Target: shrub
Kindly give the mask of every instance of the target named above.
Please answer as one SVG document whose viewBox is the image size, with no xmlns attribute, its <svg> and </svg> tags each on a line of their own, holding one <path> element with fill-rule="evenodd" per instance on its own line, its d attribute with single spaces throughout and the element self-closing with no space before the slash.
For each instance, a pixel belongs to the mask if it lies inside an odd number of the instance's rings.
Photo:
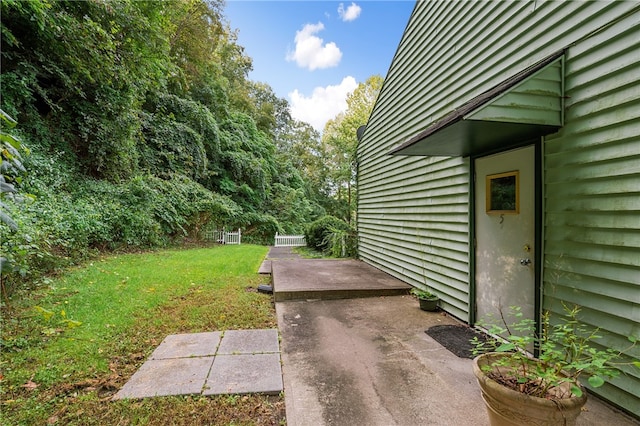
<svg viewBox="0 0 640 426">
<path fill-rule="evenodd" d="M 354 229 L 344 221 L 333 216 L 327 215 L 311 223 L 306 229 L 305 234 L 307 245 L 312 248 L 325 252 L 334 252 L 333 247 L 342 240 L 341 236 L 336 242 L 336 238 L 332 238 L 332 234 L 339 234 L 343 231 L 347 233 L 355 233 Z M 342 252 L 341 247 L 339 252 Z"/>
<path fill-rule="evenodd" d="M 163 246 L 176 239 L 198 235 L 199 230 L 210 222 L 227 222 L 237 216 L 242 211 L 231 199 L 208 190 L 187 176 L 172 173 L 167 180 L 148 175 L 136 177 L 124 183 L 114 183 L 103 180 L 81 180 L 74 182 L 72 172 L 66 169 L 62 162 L 51 160 L 37 153 L 28 158 L 30 173 L 25 181 L 30 192 L 36 195 L 34 201 L 21 207 L 7 204 L 20 232 L 4 233 L 0 246 L 5 262 L 2 275 L 8 287 L 14 287 L 17 283 L 36 278 L 43 274 L 91 256 L 99 249 L 113 249 Z"/>
<path fill-rule="evenodd" d="M 329 241 L 329 245 L 328 249 L 333 257 L 356 257 L 357 253 L 357 235 L 354 229 L 350 227 L 351 228 L 347 230 L 334 228 L 330 228 Z"/>
</svg>

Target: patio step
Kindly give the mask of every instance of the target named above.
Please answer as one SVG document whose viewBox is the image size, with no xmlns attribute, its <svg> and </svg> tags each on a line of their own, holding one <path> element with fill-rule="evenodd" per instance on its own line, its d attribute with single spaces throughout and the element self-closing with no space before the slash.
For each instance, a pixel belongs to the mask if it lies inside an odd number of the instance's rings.
<svg viewBox="0 0 640 426">
<path fill-rule="evenodd" d="M 276 302 L 298 300 L 326 300 L 349 299 L 373 297 L 394 296 L 409 294 L 409 289 L 327 289 L 307 290 L 297 289 L 288 291 L 274 291 L 274 299 Z"/>
<path fill-rule="evenodd" d="M 272 271 L 272 260 L 267 260 L 263 261 L 258 271 L 258 274 L 263 275 L 271 275 Z"/>
<path fill-rule="evenodd" d="M 300 259 L 292 261 L 271 262 L 274 297 L 275 301 L 319 299 L 324 300 L 403 295 L 408 293 L 412 287 L 361 261 L 353 260 Z"/>
</svg>

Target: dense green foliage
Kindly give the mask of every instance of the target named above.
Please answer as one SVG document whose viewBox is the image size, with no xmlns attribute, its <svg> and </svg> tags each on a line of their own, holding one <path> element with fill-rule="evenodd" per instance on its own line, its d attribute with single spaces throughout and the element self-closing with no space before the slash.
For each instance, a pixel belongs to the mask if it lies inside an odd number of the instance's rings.
<svg viewBox="0 0 640 426">
<path fill-rule="evenodd" d="M 10 182 L 22 193 L 33 194 L 33 203 L 4 203 L 2 213 L 12 221 L 2 221 L 2 255 L 12 267 L 2 269 L 3 288 L 91 254 L 94 250 L 160 246 L 185 237 L 198 238 L 201 230 L 214 227 L 242 228 L 246 242 L 270 243 L 275 233 L 299 233 L 314 219 L 328 213 L 348 218 L 329 182 L 320 135 L 308 125 L 290 118 L 288 101 L 278 98 L 267 84 L 249 81 L 251 62 L 224 19 L 222 0 L 116 1 L 3 0 L 2 4 L 1 108 L 18 122 L 16 134 L 32 153 L 22 159 L 27 177 Z"/>
<path fill-rule="evenodd" d="M 19 195 L 15 185 L 21 181 L 22 175 L 26 171 L 22 163 L 21 149 L 24 149 L 19 139 L 8 131 L 4 132 L 4 128 L 12 129 L 17 123 L 0 108 L 0 120 L 3 124 L 0 128 L 0 221 L 12 231 L 17 231 L 18 227 L 9 214 L 9 209 L 5 202 L 12 201 L 16 201 L 16 195 Z"/>
<path fill-rule="evenodd" d="M 355 256 L 355 248 L 347 245 L 353 245 L 352 242 L 355 231 L 350 225 L 343 220 L 330 215 L 326 215 L 309 224 L 305 231 L 305 237 L 308 246 L 319 251 L 331 254 L 337 257 Z"/>
<path fill-rule="evenodd" d="M 340 228 L 332 228 L 329 237 L 329 248 L 331 256 L 336 257 L 357 257 L 357 234 L 356 229 L 350 226 L 346 229 Z"/>
</svg>

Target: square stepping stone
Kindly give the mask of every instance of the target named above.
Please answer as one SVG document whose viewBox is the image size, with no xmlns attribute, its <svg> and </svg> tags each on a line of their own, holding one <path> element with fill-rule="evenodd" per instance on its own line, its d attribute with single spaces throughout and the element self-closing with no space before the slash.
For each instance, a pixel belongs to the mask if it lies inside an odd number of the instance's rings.
<svg viewBox="0 0 640 426">
<path fill-rule="evenodd" d="M 171 335 L 167 336 L 151 355 L 150 359 L 160 360 L 159 359 L 181 358 L 211 356 L 214 356 L 220 342 L 221 332 L 217 331 L 214 332 L 196 333 Z"/>
<path fill-rule="evenodd" d="M 244 355 L 217 355 L 214 362 L 203 392 L 204 395 L 225 394 L 241 394 L 250 393 L 279 394 L 283 389 L 282 375 L 280 357 L 279 353 L 270 353 L 266 354 Z"/>
<path fill-rule="evenodd" d="M 246 354 L 273 353 L 279 353 L 278 333 L 276 329 L 264 329 L 262 330 L 231 330 L 225 331 L 217 353 L 219 355 Z"/>
<path fill-rule="evenodd" d="M 200 358 L 186 358 L 151 360 L 146 361 L 140 368 L 112 399 L 118 399 L 189 394 L 199 394 L 202 390 L 212 365 L 214 357 L 204 357 Z"/>
</svg>

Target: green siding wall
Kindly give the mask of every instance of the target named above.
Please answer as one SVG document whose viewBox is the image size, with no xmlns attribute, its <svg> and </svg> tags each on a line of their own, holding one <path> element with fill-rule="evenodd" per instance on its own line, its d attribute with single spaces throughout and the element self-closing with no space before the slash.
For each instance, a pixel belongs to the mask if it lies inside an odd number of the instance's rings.
<svg viewBox="0 0 640 426">
<path fill-rule="evenodd" d="M 622 348 L 629 346 L 628 335 L 640 336 L 640 53 L 640 11 L 568 50 L 565 84 L 566 96 L 566 124 L 562 130 L 545 141 L 545 240 L 544 307 L 562 312 L 562 302 L 583 306 L 583 321 L 606 332 L 598 343 L 611 347 Z M 626 373 L 598 392 L 640 416 L 640 369 L 626 368 Z M 640 360 L 640 346 L 629 353 Z"/>
<path fill-rule="evenodd" d="M 399 168 L 397 158 L 383 166 L 369 167 L 360 165 L 359 172 L 358 228 L 360 237 L 359 256 L 368 262 L 414 285 L 427 285 L 438 292 L 449 311 L 462 318 L 466 318 L 468 307 L 468 189 L 468 162 L 457 158 L 432 157 L 425 160 L 402 161 L 403 166 Z M 433 178 L 428 180 L 423 177 L 428 175 Z"/>
<path fill-rule="evenodd" d="M 432 122 L 530 65 L 559 50 L 567 48 L 565 68 L 565 125 L 561 132 L 545 141 L 544 307 L 557 310 L 561 300 L 581 304 L 589 322 L 600 326 L 608 332 L 602 343 L 619 348 L 628 334 L 640 334 L 640 95 L 640 23 L 639 2 L 570 2 L 566 1 L 472 2 L 434 2 L 418 1 L 395 56 L 358 150 L 359 176 L 358 230 L 361 259 L 411 284 L 429 286 L 442 296 L 445 310 L 466 321 L 470 319 L 471 276 L 469 190 L 469 159 L 453 157 L 415 157 L 387 156 L 388 151 L 428 127 Z M 640 381 L 635 370 L 600 389 L 599 393 L 640 417 Z M 637 348 L 631 355 L 640 359 Z"/>
</svg>

